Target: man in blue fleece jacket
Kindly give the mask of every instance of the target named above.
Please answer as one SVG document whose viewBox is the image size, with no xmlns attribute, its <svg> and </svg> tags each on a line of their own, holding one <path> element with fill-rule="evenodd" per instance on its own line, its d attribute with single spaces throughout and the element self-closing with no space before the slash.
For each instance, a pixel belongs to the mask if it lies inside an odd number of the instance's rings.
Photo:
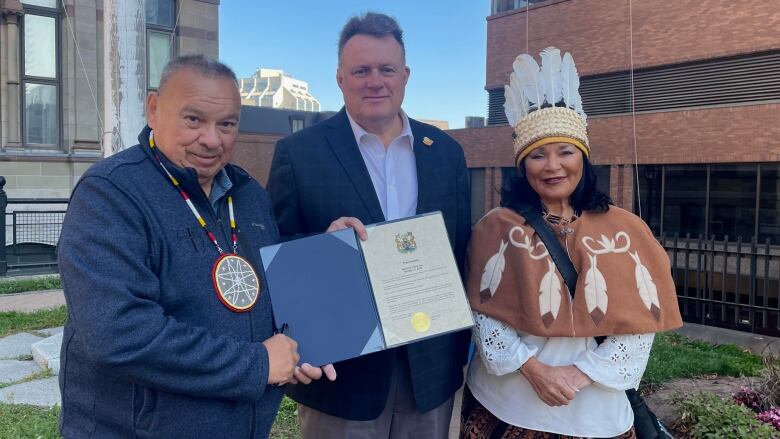
<svg viewBox="0 0 780 439">
<path fill-rule="evenodd" d="M 284 335 L 275 335 L 269 296 L 261 275 L 250 273 L 259 268 L 259 247 L 277 242 L 279 236 L 268 194 L 242 169 L 229 163 L 238 131 L 240 100 L 234 73 L 221 63 L 196 55 L 174 59 L 164 70 L 158 93 L 150 93 L 147 102 L 147 126 L 138 137 L 140 143 L 97 164 L 82 177 L 73 192 L 59 243 L 59 263 L 68 309 L 61 354 L 60 386 L 62 394 L 60 429 L 64 438 L 267 438 L 284 390 L 274 384 L 308 382 L 321 376 L 322 370 L 306 365 L 296 367 L 298 356 L 295 342 Z"/>
</svg>

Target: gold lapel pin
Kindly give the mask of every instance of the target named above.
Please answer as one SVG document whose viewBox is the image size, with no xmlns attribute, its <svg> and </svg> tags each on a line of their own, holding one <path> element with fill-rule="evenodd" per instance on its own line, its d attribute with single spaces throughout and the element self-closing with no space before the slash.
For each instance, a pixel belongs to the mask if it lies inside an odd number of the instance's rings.
<svg viewBox="0 0 780 439">
<path fill-rule="evenodd" d="M 429 146 L 431 146 L 434 142 L 433 140 L 427 137 L 424 137 L 422 141 L 424 145 Z"/>
</svg>

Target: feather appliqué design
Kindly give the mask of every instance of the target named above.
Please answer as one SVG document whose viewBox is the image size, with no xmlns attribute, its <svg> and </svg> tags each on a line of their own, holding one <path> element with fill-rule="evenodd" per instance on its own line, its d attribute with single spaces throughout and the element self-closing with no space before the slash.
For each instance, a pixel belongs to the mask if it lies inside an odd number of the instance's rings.
<svg viewBox="0 0 780 439">
<path fill-rule="evenodd" d="M 635 276 L 639 295 L 647 309 L 650 311 L 656 320 L 660 320 L 661 309 L 656 286 L 652 279 L 650 272 L 642 263 L 637 252 L 631 253 L 629 251 L 629 254 L 636 264 L 635 269 Z"/>
<path fill-rule="evenodd" d="M 548 258 L 548 271 L 543 277 L 539 289 L 539 301 L 540 313 L 543 323 L 546 328 L 550 327 L 557 317 L 561 306 L 561 285 L 560 280 L 556 274 L 555 264 Z"/>
<path fill-rule="evenodd" d="M 602 273 L 598 270 L 596 256 L 588 254 L 591 266 L 586 273 L 584 289 L 586 306 L 588 311 L 596 326 L 598 326 L 604 318 L 607 311 L 608 300 L 607 291 L 607 287 L 605 279 Z"/>
<path fill-rule="evenodd" d="M 505 268 L 505 258 L 504 254 L 509 243 L 502 240 L 498 252 L 492 256 L 485 265 L 480 283 L 480 301 L 483 303 L 490 299 L 495 293 L 501 280 L 504 268 Z"/>
</svg>

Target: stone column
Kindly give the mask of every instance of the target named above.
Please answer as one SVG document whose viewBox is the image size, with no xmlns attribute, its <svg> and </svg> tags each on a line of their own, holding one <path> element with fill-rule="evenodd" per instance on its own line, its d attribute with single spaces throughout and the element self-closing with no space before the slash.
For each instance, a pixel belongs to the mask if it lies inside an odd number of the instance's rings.
<svg viewBox="0 0 780 439">
<path fill-rule="evenodd" d="M 145 36 L 145 0 L 105 0 L 103 6 L 104 27 L 103 36 L 105 54 L 103 59 L 105 92 L 104 97 L 104 154 L 108 156 L 135 144 L 138 132 L 145 124 L 146 71 L 145 66 L 146 41 Z"/>
<path fill-rule="evenodd" d="M 6 141 L 2 147 L 21 148 L 20 123 L 20 114 L 22 110 L 20 106 L 20 55 L 19 51 L 20 43 L 19 21 L 23 15 L 23 9 L 19 0 L 0 0 L 0 15 L 4 18 L 6 34 L 5 43 L 5 50 L 6 58 L 1 60 L 6 66 L 6 79 L 5 84 L 0 84 L 3 88 L 3 113 L 7 121 L 3 131 Z"/>
</svg>

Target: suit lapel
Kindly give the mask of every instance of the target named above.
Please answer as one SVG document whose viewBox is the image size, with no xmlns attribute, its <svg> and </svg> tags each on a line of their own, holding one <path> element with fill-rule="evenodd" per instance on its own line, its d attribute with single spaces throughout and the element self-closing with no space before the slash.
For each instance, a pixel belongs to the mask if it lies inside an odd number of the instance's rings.
<svg viewBox="0 0 780 439">
<path fill-rule="evenodd" d="M 436 144 L 426 145 L 423 142 L 425 131 L 419 123 L 410 118 L 410 124 L 414 140 L 413 148 L 415 156 L 418 186 L 417 208 L 416 213 L 419 214 L 427 213 L 431 210 L 428 205 L 434 182 L 430 170 L 435 168 L 437 164 L 435 150 Z"/>
<path fill-rule="evenodd" d="M 356 191 L 370 214 L 372 222 L 379 222 L 384 221 L 384 215 L 375 192 L 373 184 L 364 161 L 360 153 L 352 130 L 344 108 L 330 119 L 328 125 L 330 129 L 326 137 L 332 150 L 352 182 Z"/>
</svg>

